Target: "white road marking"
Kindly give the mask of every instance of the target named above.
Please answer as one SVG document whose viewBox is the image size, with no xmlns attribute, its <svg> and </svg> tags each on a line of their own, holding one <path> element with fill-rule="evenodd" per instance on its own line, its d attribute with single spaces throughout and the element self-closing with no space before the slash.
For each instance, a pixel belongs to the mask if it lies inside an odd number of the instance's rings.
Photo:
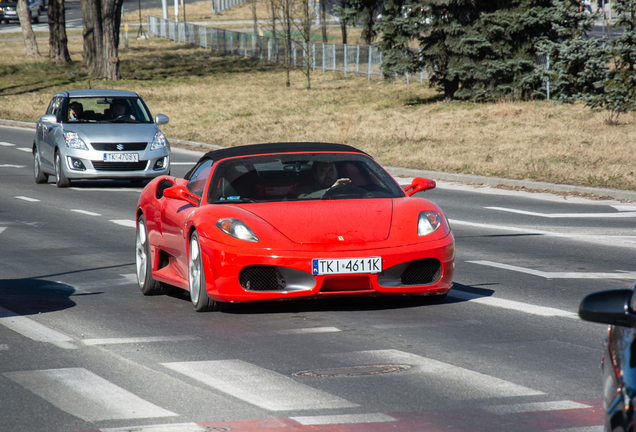
<svg viewBox="0 0 636 432">
<path fill-rule="evenodd" d="M 580 409 L 591 408 L 591 406 L 567 400 L 565 401 L 558 401 L 542 402 L 504 405 L 485 407 L 484 409 L 492 413 L 502 415 L 507 414 L 533 412 L 554 411 L 576 409 Z"/>
<path fill-rule="evenodd" d="M 99 192 L 134 192 L 139 193 L 141 189 L 137 188 L 88 188 L 70 187 L 67 189 L 72 190 L 78 191 Z M 52 183 L 53 186 L 56 186 L 55 183 Z"/>
<path fill-rule="evenodd" d="M 29 202 L 40 202 L 40 200 L 38 199 L 22 196 L 15 196 L 15 198 Z"/>
<path fill-rule="evenodd" d="M 199 337 L 191 336 L 159 336 L 157 337 L 141 337 L 121 338 L 83 339 L 81 342 L 86 345 L 99 345 L 122 344 L 144 343 L 165 342 L 173 342 L 184 341 L 199 340 Z"/>
<path fill-rule="evenodd" d="M 13 147 L 16 145 L 11 143 L 5 142 L 0 142 L 0 146 L 9 147 Z"/>
<path fill-rule="evenodd" d="M 137 277 L 135 273 L 131 274 L 122 274 L 122 279 L 112 279 L 89 282 L 81 283 L 77 283 L 71 284 L 59 281 L 56 283 L 65 285 L 71 287 L 75 290 L 79 292 L 89 292 L 93 289 L 117 286 L 133 284 L 137 284 Z"/>
<path fill-rule="evenodd" d="M 78 209 L 71 209 L 71 211 L 78 213 L 87 215 L 92 216 L 101 216 L 101 214 L 84 210 Z"/>
<path fill-rule="evenodd" d="M 68 368 L 66 369 L 55 369 L 4 373 L 4 375 L 41 397 L 53 405 L 70 414 L 89 422 L 108 420 L 146 418 L 176 416 L 178 415 L 144 400 L 120 387 L 83 368 Z"/>
<path fill-rule="evenodd" d="M 619 211 L 636 211 L 636 205 L 620 204 L 616 205 L 611 205 L 611 207 L 612 207 Z"/>
<path fill-rule="evenodd" d="M 553 214 L 546 213 L 542 213 L 519 210 L 507 208 L 495 207 L 484 207 L 488 209 L 520 214 L 548 218 L 627 218 L 636 217 L 636 211 L 630 211 L 615 213 L 551 213 Z"/>
<path fill-rule="evenodd" d="M 578 314 L 571 312 L 553 308 L 528 304 L 494 297 L 487 297 L 463 291 L 451 290 L 448 295 L 450 297 L 496 307 L 523 312 L 526 313 L 540 316 L 557 317 L 561 317 L 579 319 Z"/>
<path fill-rule="evenodd" d="M 387 364 L 403 364 L 414 366 L 407 371 L 401 372 L 409 382 L 432 388 L 456 398 L 471 399 L 499 397 L 532 396 L 545 394 L 545 393 L 491 376 L 414 354 L 393 349 L 374 350 L 335 354 L 328 354 L 324 356 L 352 365 Z M 459 387 L 461 391 L 457 391 Z"/>
<path fill-rule="evenodd" d="M 16 149 L 24 152 L 32 153 L 32 148 L 19 147 Z"/>
<path fill-rule="evenodd" d="M 166 367 L 210 386 L 218 390 L 249 403 L 271 411 L 333 409 L 355 407 L 357 405 L 330 394 L 310 387 L 285 376 L 239 360 L 219 360 L 215 361 L 206 361 L 162 363 Z"/>
<path fill-rule="evenodd" d="M 614 273 L 588 272 L 548 272 L 500 263 L 482 260 L 476 260 L 474 261 L 467 261 L 465 262 L 486 266 L 523 273 L 545 278 L 548 279 L 608 279 L 631 280 L 636 279 L 636 272 L 627 271 Z"/>
<path fill-rule="evenodd" d="M 563 429 L 553 430 L 548 431 L 550 432 L 604 432 L 605 430 L 604 426 L 602 424 L 601 426 L 597 426 L 579 427 Z"/>
<path fill-rule="evenodd" d="M 10 329 L 17 332 L 30 339 L 41 342 L 45 342 L 53 344 L 61 348 L 68 349 L 76 349 L 77 347 L 72 343 L 74 340 L 70 337 L 64 334 L 51 329 L 31 319 L 21 316 L 10 310 L 0 307 L 0 323 Z"/>
<path fill-rule="evenodd" d="M 132 426 L 117 428 L 102 428 L 98 430 L 101 432 L 208 432 L 212 430 L 194 423 L 181 423 L 179 424 L 168 424 L 154 425 Z"/>
<path fill-rule="evenodd" d="M 25 168 L 25 166 L 23 165 L 4 164 L 0 164 L 0 168 Z"/>
<path fill-rule="evenodd" d="M 1 233 L 8 227 L 0 227 L 0 233 Z"/>
<path fill-rule="evenodd" d="M 317 327 L 313 328 L 292 329 L 284 330 L 279 330 L 274 333 L 281 334 L 302 334 L 321 333 L 325 333 L 340 332 L 341 330 L 337 328 L 333 327 Z"/>
<path fill-rule="evenodd" d="M 408 323 L 388 324 L 383 324 L 371 325 L 371 327 L 379 329 L 392 329 L 411 328 L 434 327 L 439 327 L 460 326 L 473 326 L 481 324 L 478 320 L 465 320 L 461 321 L 442 322 L 444 321 L 436 322 Z"/>
<path fill-rule="evenodd" d="M 585 234 L 578 234 L 562 233 L 525 228 L 514 227 L 510 226 L 486 224 L 451 219 L 449 221 L 451 225 L 464 226 L 476 228 L 490 229 L 498 231 L 504 231 L 528 234 L 543 235 L 553 237 L 564 238 L 588 241 L 603 241 L 617 243 L 623 243 L 631 245 L 636 243 L 636 236 L 595 235 Z"/>
<path fill-rule="evenodd" d="M 133 220 L 110 220 L 110 222 L 126 227 L 136 228 L 136 222 Z"/>
<path fill-rule="evenodd" d="M 339 424 L 375 423 L 388 422 L 393 422 L 397 420 L 385 414 L 379 413 L 372 413 L 370 414 L 356 414 L 334 415 L 312 416 L 289 417 L 292 419 L 303 425 L 316 425 Z"/>
</svg>

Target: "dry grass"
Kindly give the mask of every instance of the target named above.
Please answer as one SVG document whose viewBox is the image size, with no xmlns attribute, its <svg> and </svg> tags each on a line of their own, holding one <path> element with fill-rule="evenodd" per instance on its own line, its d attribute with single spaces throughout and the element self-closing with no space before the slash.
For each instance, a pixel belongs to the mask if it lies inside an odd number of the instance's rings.
<svg viewBox="0 0 636 432">
<path fill-rule="evenodd" d="M 316 72 L 312 76 L 312 90 L 305 90 L 304 76 L 298 71 L 292 72 L 292 88 L 286 88 L 284 72 L 279 66 L 236 56 L 229 56 L 160 39 L 138 40 L 130 38 L 130 50 L 120 50 L 123 80 L 118 82 L 91 82 L 92 87 L 129 89 L 140 93 L 154 114 L 164 113 L 170 116 L 170 123 L 162 128 L 168 137 L 231 146 L 260 142 L 289 141 L 325 141 L 351 144 L 368 152 L 385 165 L 632 190 L 636 190 L 634 156 L 636 152 L 635 113 L 620 116 L 618 125 L 606 125 L 607 114 L 594 112 L 580 104 L 568 105 L 542 101 L 483 104 L 441 102 L 434 91 L 418 83 L 407 87 L 403 81 L 396 85 L 360 76 Z M 23 42 L 0 42 L 0 74 L 6 78 L 0 88 L 0 118 L 35 122 L 44 112 L 53 94 L 63 89 L 88 87 L 90 78 L 79 69 L 82 49 L 81 39 L 70 39 L 69 48 L 75 64 L 65 68 L 49 66 L 45 59 L 26 60 Z M 40 50 L 48 46 L 40 42 Z"/>
</svg>

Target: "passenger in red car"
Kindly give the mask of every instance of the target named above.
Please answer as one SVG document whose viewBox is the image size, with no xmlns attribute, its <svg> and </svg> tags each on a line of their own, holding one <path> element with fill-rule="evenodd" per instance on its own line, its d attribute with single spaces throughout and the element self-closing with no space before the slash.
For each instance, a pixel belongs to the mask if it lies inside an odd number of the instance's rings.
<svg viewBox="0 0 636 432">
<path fill-rule="evenodd" d="M 321 198 L 328 190 L 339 186 L 351 184 L 351 180 L 348 178 L 342 178 L 338 179 L 338 173 L 335 163 L 323 162 L 314 162 L 312 166 L 312 174 L 314 181 L 311 185 L 305 185 L 300 188 L 298 198 Z"/>
</svg>

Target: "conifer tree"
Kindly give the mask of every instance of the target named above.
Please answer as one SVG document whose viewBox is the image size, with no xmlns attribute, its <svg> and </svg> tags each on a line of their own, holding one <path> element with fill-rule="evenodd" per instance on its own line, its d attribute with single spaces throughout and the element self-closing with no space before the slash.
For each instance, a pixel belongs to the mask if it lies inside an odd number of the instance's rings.
<svg viewBox="0 0 636 432">
<path fill-rule="evenodd" d="M 607 73 L 607 78 L 603 84 L 604 92 L 593 96 L 588 99 L 588 105 L 594 108 L 603 108 L 610 112 L 609 122 L 615 124 L 619 115 L 624 112 L 636 110 L 636 0 L 613 0 L 612 7 L 618 18 L 614 26 L 623 28 L 623 32 L 612 40 L 610 50 L 611 66 Z"/>
<path fill-rule="evenodd" d="M 537 65 L 536 56 L 540 43 L 570 38 L 564 29 L 579 29 L 585 13 L 579 10 L 579 0 L 422 0 L 417 3 L 400 3 L 401 0 L 389 0 L 385 5 L 389 18 L 378 24 L 378 28 L 383 32 L 383 40 L 378 44 L 384 53 L 384 73 L 414 72 L 422 68 L 427 71 L 431 85 L 439 88 L 447 99 L 493 100 L 504 97 L 511 97 L 525 99 L 539 95 L 543 86 L 542 71 Z"/>
</svg>

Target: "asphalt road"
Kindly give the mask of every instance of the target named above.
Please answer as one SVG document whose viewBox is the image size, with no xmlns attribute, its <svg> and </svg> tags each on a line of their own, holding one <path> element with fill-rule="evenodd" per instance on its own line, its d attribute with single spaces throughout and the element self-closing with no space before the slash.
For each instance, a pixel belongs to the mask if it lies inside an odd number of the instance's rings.
<svg viewBox="0 0 636 432">
<path fill-rule="evenodd" d="M 581 321 L 575 314 L 582 296 L 597 290 L 629 286 L 636 277 L 635 206 L 506 191 L 440 182 L 437 189 L 424 193 L 446 210 L 456 236 L 457 258 L 455 286 L 443 304 L 414 304 L 408 297 L 284 302 L 233 306 L 227 312 L 194 313 L 187 296 L 142 297 L 134 275 L 134 210 L 141 188 L 122 181 L 75 182 L 69 189 L 57 189 L 54 184 L 36 185 L 32 175 L 32 129 L 0 127 L 0 394 L 0 428 L 3 432 L 102 431 L 202 431 L 206 430 L 345 431 L 600 431 L 602 422 L 600 360 L 606 327 Z M 200 154 L 174 149 L 172 172 L 182 176 Z M 300 371 L 315 371 L 307 376 L 294 376 Z"/>
</svg>

